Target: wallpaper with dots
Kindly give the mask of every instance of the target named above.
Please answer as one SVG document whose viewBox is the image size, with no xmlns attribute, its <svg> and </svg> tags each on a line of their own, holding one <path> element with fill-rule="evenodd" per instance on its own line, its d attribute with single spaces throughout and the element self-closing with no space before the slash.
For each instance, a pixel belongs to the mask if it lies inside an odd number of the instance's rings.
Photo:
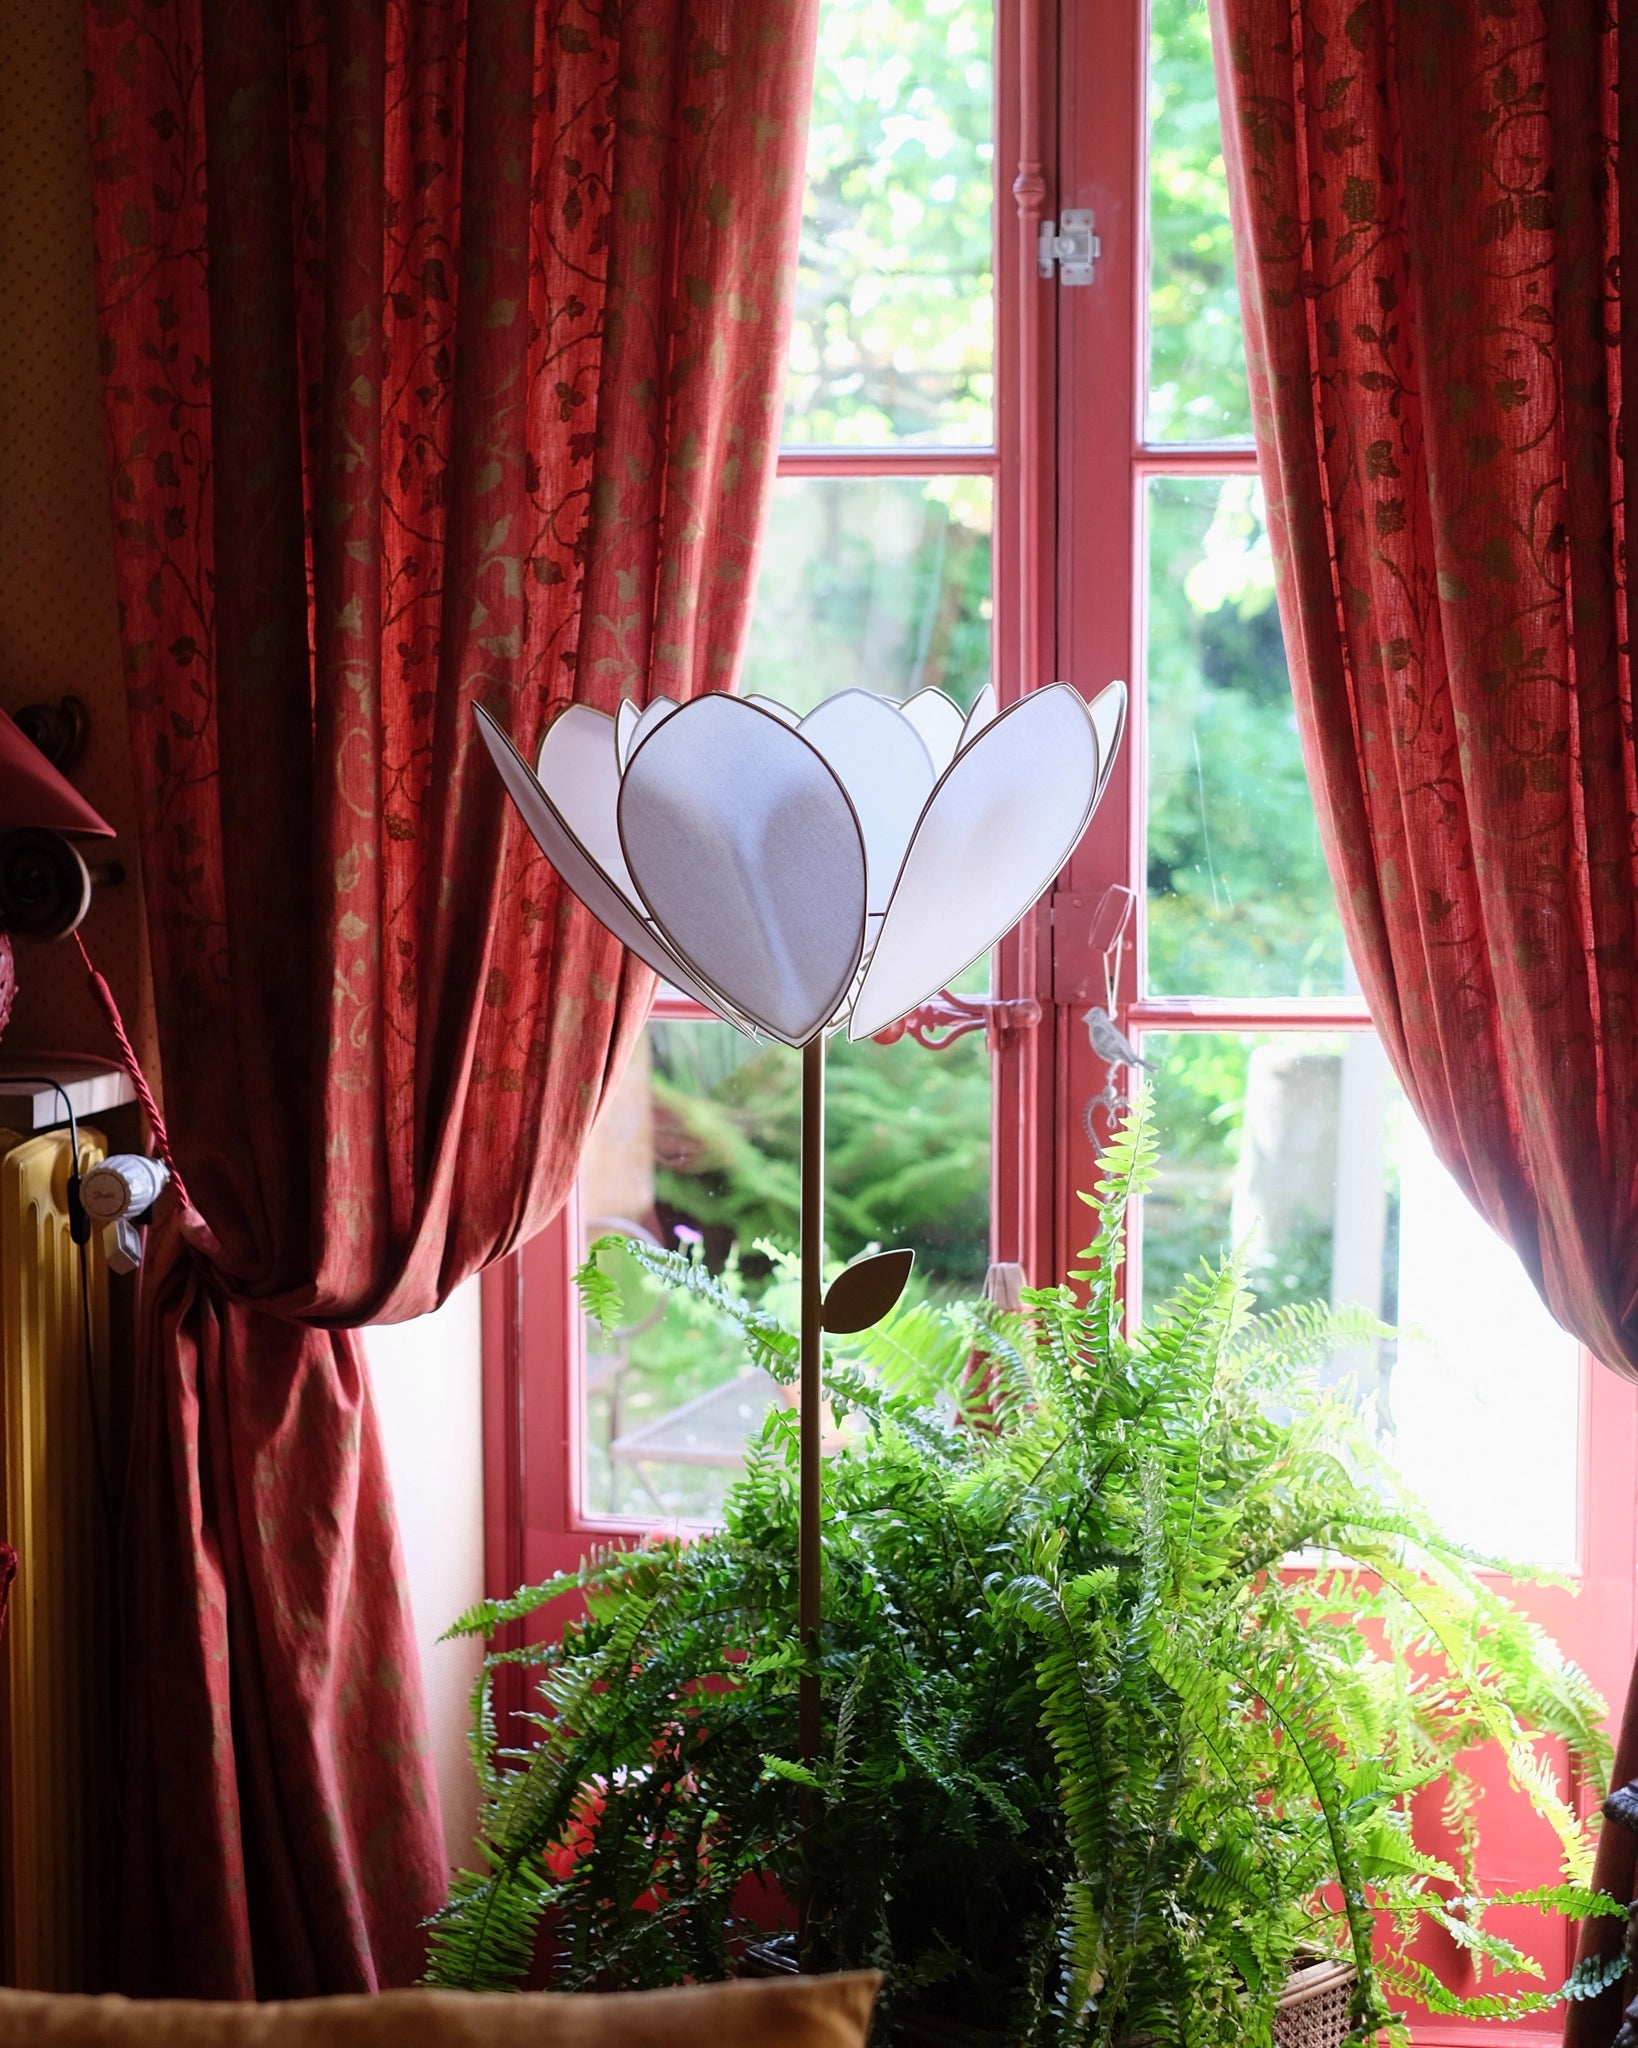
<svg viewBox="0 0 1638 2048">
<path fill-rule="evenodd" d="M 0 363 L 0 707 L 77 694 L 91 709 L 91 741 L 71 777 L 120 834 L 117 842 L 82 841 L 87 860 L 121 864 L 125 881 L 98 887 L 82 932 L 89 950 L 113 986 L 142 1058 L 156 1084 L 115 597 L 96 355 L 81 0 L 0 0 Z M 17 941 L 18 999 L 0 1056 L 60 1051 L 115 1056 L 106 1028 L 90 995 L 73 941 Z"/>
</svg>

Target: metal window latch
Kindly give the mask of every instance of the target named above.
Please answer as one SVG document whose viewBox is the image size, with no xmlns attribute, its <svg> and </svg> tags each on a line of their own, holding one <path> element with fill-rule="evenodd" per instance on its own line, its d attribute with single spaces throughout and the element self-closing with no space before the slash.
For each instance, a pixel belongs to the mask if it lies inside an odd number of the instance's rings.
<svg viewBox="0 0 1638 2048">
<path fill-rule="evenodd" d="M 1051 279 L 1055 262 L 1059 267 L 1060 282 L 1065 286 L 1084 286 L 1093 283 L 1094 267 L 1101 252 L 1101 240 L 1094 230 L 1094 214 L 1091 209 L 1071 208 L 1064 211 L 1060 223 L 1048 219 L 1041 221 L 1038 240 L 1038 274 L 1043 279 Z"/>
</svg>

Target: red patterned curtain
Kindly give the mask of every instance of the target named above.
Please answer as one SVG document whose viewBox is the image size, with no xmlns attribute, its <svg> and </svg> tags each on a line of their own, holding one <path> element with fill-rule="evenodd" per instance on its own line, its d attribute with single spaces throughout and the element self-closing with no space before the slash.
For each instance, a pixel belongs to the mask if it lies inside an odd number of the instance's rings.
<svg viewBox="0 0 1638 2048">
<path fill-rule="evenodd" d="M 1257 438 L 1304 754 L 1350 946 L 1387 1052 L 1441 1159 L 1525 1262 L 1555 1316 L 1610 1367 L 1638 1377 L 1638 811 L 1626 570 L 1624 389 L 1638 389 L 1638 9 L 1608 0 L 1376 0 L 1211 0 Z M 1612 1824 L 1604 1833 L 1599 1877 L 1624 1898 L 1632 1894 L 1635 1836 Z M 1619 2001 L 1574 2009 L 1582 2041 L 1609 2041 Z M 1617 1769 L 1638 1773 L 1638 1718 L 1631 1716 Z"/>
<path fill-rule="evenodd" d="M 131 1502 L 125 1973 L 133 1989 L 213 1996 L 299 1995 L 403 1982 L 419 1968 L 419 1920 L 443 1897 L 443 1854 L 388 1488 L 354 1327 L 418 1314 L 550 1216 L 647 1006 L 651 982 L 559 887 L 515 821 L 473 728 L 472 701 L 496 707 L 526 749 L 557 706 L 727 685 L 740 648 L 777 436 L 814 35 L 810 0 L 89 0 L 100 313 L 125 645 L 167 1116 L 196 1213 L 151 1251 Z"/>
</svg>

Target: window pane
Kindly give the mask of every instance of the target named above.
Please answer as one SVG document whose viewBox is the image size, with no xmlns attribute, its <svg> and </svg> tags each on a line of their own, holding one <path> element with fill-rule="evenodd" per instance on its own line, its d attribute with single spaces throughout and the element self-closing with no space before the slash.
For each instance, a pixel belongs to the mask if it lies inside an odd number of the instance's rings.
<svg viewBox="0 0 1638 2048">
<path fill-rule="evenodd" d="M 983 476 L 926 479 L 785 478 L 776 483 L 761 561 L 741 690 L 766 693 L 804 711 L 843 688 L 860 687 L 902 698 L 925 686 L 938 686 L 966 707 L 991 674 L 991 482 Z"/>
<path fill-rule="evenodd" d="M 798 1229 L 799 1055 L 712 1022 L 651 1022 L 618 1092 L 595 1128 L 580 1180 L 587 1238 L 613 1230 L 675 1248 L 689 1246 L 732 1286 L 796 1321 L 795 1274 L 768 1251 L 794 1251 Z M 916 1253 L 915 1293 L 977 1293 L 988 1265 L 991 1067 L 982 1032 L 934 1054 L 905 1039 L 892 1046 L 831 1042 L 827 1088 L 827 1249 L 833 1260 L 846 1261 L 870 1245 L 912 1247 Z M 630 1261 L 620 1261 L 626 1325 L 612 1337 L 587 1330 L 583 1499 L 591 1515 L 710 1521 L 740 1466 L 742 1446 L 771 1404 L 795 1396 L 747 1365 L 734 1332 L 700 1304 L 655 1292 Z"/>
<path fill-rule="evenodd" d="M 1146 437 L 1158 441 L 1197 441 L 1251 437 L 1251 419 L 1207 11 L 1201 0 L 1154 0 L 1151 12 L 1149 186 L 1150 249 L 1150 364 Z"/>
<path fill-rule="evenodd" d="M 993 438 L 993 16 L 986 0 L 823 0 L 784 436 L 787 443 L 870 444 L 903 443 L 988 444 Z"/>
<path fill-rule="evenodd" d="M 1148 986 L 1153 993 L 1252 997 L 1339 993 L 1344 989 L 1344 945 L 1301 755 L 1277 609 L 1260 487 L 1252 477 L 1222 479 L 1155 478 L 1148 487 L 1147 764 Z"/>
<path fill-rule="evenodd" d="M 1326 1034 L 1146 1033 L 1140 1050 L 1155 1066 L 1154 1086 L 1162 1155 L 1161 1174 L 1142 1208 L 1141 1289 L 1151 1308 L 1200 1262 L 1241 1247 L 1260 1306 L 1319 1299 L 1362 1307 L 1400 1330 L 1399 1338 L 1334 1358 L 1326 1376 L 1356 1383 L 1384 1448 L 1452 1534 L 1482 1550 L 1527 1563 L 1561 1565 L 1575 1561 L 1580 1351 L 1543 1307 L 1517 1258 L 1479 1217 L 1440 1163 L 1406 1103 L 1373 1032 Z"/>
</svg>

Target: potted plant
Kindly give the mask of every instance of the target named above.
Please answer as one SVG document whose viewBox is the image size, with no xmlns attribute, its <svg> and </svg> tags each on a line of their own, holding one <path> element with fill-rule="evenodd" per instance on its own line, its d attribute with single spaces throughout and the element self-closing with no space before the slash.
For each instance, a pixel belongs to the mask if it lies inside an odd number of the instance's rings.
<svg viewBox="0 0 1638 2048">
<path fill-rule="evenodd" d="M 554 1642 L 490 1653 L 478 1691 L 472 1754 L 484 1788 L 483 1870 L 460 1875 L 433 1932 L 433 1980 L 482 1987 L 520 1982 L 548 1914 L 555 1982 L 644 1986 L 734 1970 L 750 1933 L 738 1910 L 749 1878 L 809 1901 L 808 1949 L 829 1964 L 885 1971 L 881 2024 L 1009 2042 L 1266 2042 L 1294 1962 L 1332 1954 L 1352 1965 L 1355 2030 L 1392 2025 L 1391 1995 L 1450 2012 L 1509 2018 L 1603 1987 L 1596 1970 L 1557 1987 L 1492 1927 L 1476 1871 L 1467 1752 L 1490 1741 L 1561 1842 L 1566 1879 L 1529 1902 L 1577 1915 L 1624 1908 L 1588 1890 L 1592 1843 L 1538 1747 L 1558 1740 L 1585 1781 L 1603 1784 L 1602 1704 L 1579 1673 L 1433 1526 L 1379 1458 L 1345 1391 L 1322 1391 L 1314 1367 L 1373 1328 L 1319 1308 L 1257 1313 L 1234 1262 L 1203 1266 L 1139 1327 L 1124 1334 L 1117 1282 L 1127 1210 L 1156 1165 L 1149 1109 L 1143 1097 L 1102 1161 L 1095 1238 L 1070 1284 L 1028 1294 L 1020 1317 L 973 1307 L 910 1306 L 826 1358 L 827 1394 L 855 1440 L 825 1468 L 824 1744 L 817 1768 L 797 1760 L 796 1447 L 788 1414 L 772 1411 L 716 1533 L 599 1552 L 578 1573 L 473 1609 L 456 1629 L 489 1637 L 573 1592 L 585 1610 Z M 767 1371 L 790 1378 L 797 1338 L 764 1309 L 724 1289 L 696 1259 L 638 1249 L 651 1273 L 712 1300 Z M 1425 1922 L 1444 1928 L 1481 1969 L 1526 1982 L 1459 1998 L 1403 1955 L 1403 1938 Z M 539 1681 L 530 1746 L 499 1746 L 493 1672 L 521 1660 Z M 1443 1780 L 1455 1853 L 1418 1842 L 1413 1796 Z M 595 1247 L 582 1281 L 593 1313 L 614 1310 Z"/>
</svg>

